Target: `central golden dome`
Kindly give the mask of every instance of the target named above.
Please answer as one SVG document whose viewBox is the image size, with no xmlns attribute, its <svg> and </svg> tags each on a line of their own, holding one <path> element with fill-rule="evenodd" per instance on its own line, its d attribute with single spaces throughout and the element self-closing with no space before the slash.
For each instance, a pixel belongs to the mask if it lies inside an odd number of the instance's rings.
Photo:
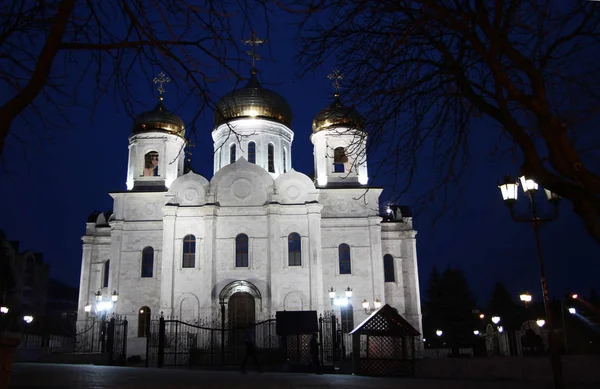
<svg viewBox="0 0 600 389">
<path fill-rule="evenodd" d="M 214 127 L 215 129 L 220 125 L 229 121 L 244 118 L 259 118 L 276 121 L 289 127 L 292 121 L 292 111 L 288 103 L 282 96 L 275 92 L 262 87 L 253 73 L 246 85 L 225 95 L 217 104 L 214 114 Z"/>
</svg>

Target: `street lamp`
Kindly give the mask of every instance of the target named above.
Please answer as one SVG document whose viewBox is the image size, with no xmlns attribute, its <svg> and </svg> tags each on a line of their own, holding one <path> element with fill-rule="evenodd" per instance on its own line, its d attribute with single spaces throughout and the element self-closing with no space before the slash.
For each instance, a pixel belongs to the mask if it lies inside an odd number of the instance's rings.
<svg viewBox="0 0 600 389">
<path fill-rule="evenodd" d="M 497 327 L 498 331 L 498 332 L 502 333 L 503 331 L 503 326 L 499 326 Z"/>
<path fill-rule="evenodd" d="M 441 337 L 443 333 L 443 331 L 439 329 L 437 330 L 435 331 L 437 332 L 435 332 L 438 337 Z"/>
<path fill-rule="evenodd" d="M 24 319 L 25 323 L 30 324 L 33 320 L 34 319 L 33 316 L 29 315 L 25 315 L 24 317 L 23 315 L 23 321 Z"/>
<path fill-rule="evenodd" d="M 525 307 L 526 309 L 529 302 L 530 303 L 532 301 L 532 297 L 530 293 L 529 295 L 529 292 L 523 292 L 525 293 L 521 293 L 519 297 L 522 302 L 524 303 Z"/>
<path fill-rule="evenodd" d="M 493 316 L 491 319 L 491 320 L 494 324 L 498 324 L 500 321 L 501 320 L 500 317 L 496 316 Z"/>
<path fill-rule="evenodd" d="M 9 312 L 9 308 L 5 306 L 1 306 L 0 309 L 0 313 L 5 314 L 7 314 Z"/>
<path fill-rule="evenodd" d="M 99 302 L 102 300 L 102 294 L 100 290 L 98 290 L 95 294 L 96 301 Z"/>
<path fill-rule="evenodd" d="M 545 188 L 546 199 L 553 205 L 552 213 L 546 217 L 540 217 L 536 206 L 535 195 L 538 189 L 538 185 L 532 178 L 524 176 L 520 177 L 521 184 L 523 191 L 528 197 L 530 201 L 531 215 L 518 215 L 515 210 L 515 206 L 518 194 L 518 183 L 507 175 L 499 186 L 504 202 L 509 208 L 512 219 L 517 222 L 522 222 L 531 223 L 533 227 L 537 251 L 538 260 L 540 271 L 540 278 L 549 332 L 550 353 L 555 389 L 564 389 L 561 361 L 557 346 L 556 335 L 553 324 L 551 308 L 542 251 L 539 230 L 540 226 L 556 219 L 558 215 L 558 207 L 561 197 Z"/>
<path fill-rule="evenodd" d="M 536 323 L 540 328 L 544 326 L 546 322 L 544 319 L 539 319 L 535 321 L 537 322 Z"/>
<path fill-rule="evenodd" d="M 576 309 L 572 307 L 571 306 L 568 310 L 570 314 L 576 314 Z"/>
<path fill-rule="evenodd" d="M 478 330 L 474 330 L 473 333 L 474 335 L 478 336 L 480 333 L 480 331 Z"/>
<path fill-rule="evenodd" d="M 116 290 L 114 290 L 111 296 L 112 303 L 113 302 L 117 302 L 118 298 L 118 294 Z"/>
<path fill-rule="evenodd" d="M 362 303 L 362 306 L 366 314 L 369 315 L 373 313 L 380 308 L 381 308 L 381 301 L 378 299 L 377 298 L 374 302 L 374 308 L 370 308 L 370 302 L 368 302 L 365 298 Z"/>
<path fill-rule="evenodd" d="M 88 304 L 84 306 L 84 310 L 86 313 L 90 313 L 92 309 L 92 305 L 90 304 Z"/>
<path fill-rule="evenodd" d="M 332 286 L 329 290 L 330 303 L 334 306 L 346 306 L 350 304 L 351 302 L 351 298 L 353 293 L 352 288 L 348 287 L 344 290 L 344 294 L 340 297 L 337 297 L 336 293 L 333 287 Z"/>
</svg>

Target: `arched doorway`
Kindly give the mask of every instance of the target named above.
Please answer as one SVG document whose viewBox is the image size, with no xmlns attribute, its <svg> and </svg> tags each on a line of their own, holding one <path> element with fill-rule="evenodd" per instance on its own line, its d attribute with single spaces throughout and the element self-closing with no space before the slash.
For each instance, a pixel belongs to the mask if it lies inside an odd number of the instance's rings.
<svg viewBox="0 0 600 389">
<path fill-rule="evenodd" d="M 228 326 L 230 330 L 230 346 L 237 347 L 242 347 L 246 339 L 246 331 L 255 324 L 255 299 L 250 293 L 244 292 L 236 292 L 229 298 L 228 305 Z"/>
<path fill-rule="evenodd" d="M 242 329 L 255 324 L 255 302 L 254 298 L 250 293 L 244 292 L 236 292 L 229 298 L 228 305 L 228 321 L 230 329 Z"/>
</svg>

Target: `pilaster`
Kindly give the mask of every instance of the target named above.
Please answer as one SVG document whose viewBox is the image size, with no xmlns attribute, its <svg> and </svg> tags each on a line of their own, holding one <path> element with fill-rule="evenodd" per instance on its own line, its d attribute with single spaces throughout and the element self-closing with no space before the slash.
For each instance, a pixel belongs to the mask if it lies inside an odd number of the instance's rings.
<svg viewBox="0 0 600 389">
<path fill-rule="evenodd" d="M 310 293 L 310 309 L 315 310 L 321 314 L 324 310 L 324 296 L 323 273 L 322 243 L 321 236 L 321 211 L 323 206 L 319 204 L 307 204 L 308 230 L 310 238 L 309 243 L 309 271 Z"/>
<path fill-rule="evenodd" d="M 167 315 L 173 315 L 174 297 L 174 270 L 175 262 L 174 258 L 175 252 L 175 225 L 177 208 L 172 206 L 165 206 L 163 209 L 163 239 L 161 264 L 160 295 L 160 311 Z"/>
</svg>

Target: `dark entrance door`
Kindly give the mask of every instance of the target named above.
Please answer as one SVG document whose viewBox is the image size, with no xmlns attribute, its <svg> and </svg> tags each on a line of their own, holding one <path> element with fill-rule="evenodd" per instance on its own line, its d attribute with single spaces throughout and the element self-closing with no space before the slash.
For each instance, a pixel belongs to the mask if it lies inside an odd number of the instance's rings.
<svg viewBox="0 0 600 389">
<path fill-rule="evenodd" d="M 243 346 L 245 338 L 246 331 L 255 324 L 255 303 L 254 298 L 251 294 L 244 292 L 237 292 L 230 297 L 228 304 L 228 317 L 229 329 L 231 330 L 230 341 L 232 345 Z"/>
</svg>

